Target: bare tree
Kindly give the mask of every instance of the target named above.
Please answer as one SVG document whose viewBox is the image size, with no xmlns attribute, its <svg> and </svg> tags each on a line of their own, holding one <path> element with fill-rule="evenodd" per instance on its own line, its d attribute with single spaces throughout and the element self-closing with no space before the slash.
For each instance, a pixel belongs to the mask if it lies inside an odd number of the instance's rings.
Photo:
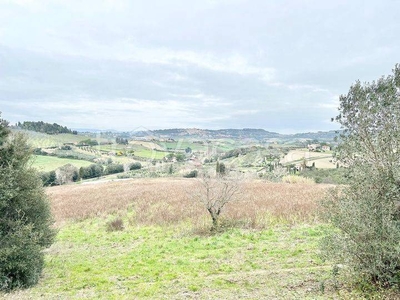
<svg viewBox="0 0 400 300">
<path fill-rule="evenodd" d="M 79 172 L 78 168 L 77 168 L 71 164 L 67 164 L 58 168 L 56 171 L 56 178 L 57 184 L 61 185 L 72 182 L 77 181 L 79 176 Z"/>
<path fill-rule="evenodd" d="M 219 217 L 225 205 L 237 199 L 241 192 L 241 186 L 242 180 L 241 176 L 236 176 L 228 175 L 222 176 L 218 174 L 215 176 L 206 173 L 197 178 L 197 183 L 198 181 L 197 188 L 191 194 L 195 201 L 202 203 L 210 214 L 212 221 L 211 231 L 217 230 L 219 226 Z"/>
</svg>

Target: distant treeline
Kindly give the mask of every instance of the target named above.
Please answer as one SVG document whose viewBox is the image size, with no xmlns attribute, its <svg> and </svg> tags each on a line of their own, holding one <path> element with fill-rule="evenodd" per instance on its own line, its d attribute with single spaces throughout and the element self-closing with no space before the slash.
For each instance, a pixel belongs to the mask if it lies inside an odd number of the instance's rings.
<svg viewBox="0 0 400 300">
<path fill-rule="evenodd" d="M 77 134 L 77 131 L 73 131 L 65 126 L 62 126 L 56 123 L 50 124 L 51 123 L 46 123 L 42 121 L 35 122 L 29 121 L 24 121 L 23 123 L 19 122 L 15 125 L 21 129 L 39 132 L 49 134 L 59 134 L 64 133 Z"/>
</svg>

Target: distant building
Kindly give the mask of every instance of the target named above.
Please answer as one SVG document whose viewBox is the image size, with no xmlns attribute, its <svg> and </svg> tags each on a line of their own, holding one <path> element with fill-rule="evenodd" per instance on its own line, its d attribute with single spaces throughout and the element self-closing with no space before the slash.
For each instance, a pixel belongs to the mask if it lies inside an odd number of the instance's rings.
<svg viewBox="0 0 400 300">
<path fill-rule="evenodd" d="M 311 151 L 318 151 L 316 150 L 321 149 L 321 145 L 319 144 L 309 144 L 308 146 L 308 150 Z"/>
<path fill-rule="evenodd" d="M 331 149 L 331 147 L 327 145 L 325 145 L 321 147 L 322 151 L 330 151 Z"/>
</svg>

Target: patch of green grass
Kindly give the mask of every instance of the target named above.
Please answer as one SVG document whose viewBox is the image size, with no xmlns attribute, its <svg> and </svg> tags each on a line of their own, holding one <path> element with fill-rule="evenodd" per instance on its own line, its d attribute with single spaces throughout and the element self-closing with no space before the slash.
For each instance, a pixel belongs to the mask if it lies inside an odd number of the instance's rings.
<svg viewBox="0 0 400 300">
<path fill-rule="evenodd" d="M 164 299 L 194 297 L 201 299 L 275 298 L 288 299 L 324 299 L 336 295 L 331 289 L 322 294 L 319 290 L 321 279 L 329 277 L 330 267 L 322 262 L 317 255 L 317 245 L 322 233 L 320 226 L 278 227 L 262 231 L 235 229 L 216 235 L 196 236 L 185 228 L 137 227 L 129 226 L 123 231 L 106 232 L 107 219 L 97 218 L 67 225 L 59 231 L 56 243 L 47 251 L 44 275 L 38 286 L 21 292 L 21 298 L 53 298 L 70 299 L 74 298 L 103 299 Z"/>
<path fill-rule="evenodd" d="M 46 172 L 54 170 L 62 166 L 67 164 L 71 164 L 77 167 L 78 168 L 83 167 L 81 166 L 86 167 L 94 163 L 92 162 L 87 162 L 89 161 L 71 159 L 54 157 L 52 156 L 45 156 L 37 155 L 32 158 L 33 163 L 33 167 L 37 168 L 39 171 L 43 171 Z"/>
</svg>

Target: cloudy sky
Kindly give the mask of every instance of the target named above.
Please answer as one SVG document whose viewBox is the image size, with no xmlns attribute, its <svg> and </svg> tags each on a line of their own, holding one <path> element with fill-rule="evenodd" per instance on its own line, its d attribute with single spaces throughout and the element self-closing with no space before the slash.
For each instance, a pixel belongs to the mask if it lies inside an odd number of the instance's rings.
<svg viewBox="0 0 400 300">
<path fill-rule="evenodd" d="M 258 128 L 285 133 L 337 129 L 329 119 L 336 115 L 339 95 L 346 93 L 354 80 L 370 81 L 390 73 L 395 64 L 400 62 L 400 0 L 375 1 L 355 0 L 351 1 L 213 0 L 79 0 L 0 0 L 0 109 L 2 117 L 12 122 L 28 120 L 54 122 L 74 128 L 87 128 L 133 130 L 138 127 L 155 128 L 196 127 L 201 128 Z"/>
</svg>

